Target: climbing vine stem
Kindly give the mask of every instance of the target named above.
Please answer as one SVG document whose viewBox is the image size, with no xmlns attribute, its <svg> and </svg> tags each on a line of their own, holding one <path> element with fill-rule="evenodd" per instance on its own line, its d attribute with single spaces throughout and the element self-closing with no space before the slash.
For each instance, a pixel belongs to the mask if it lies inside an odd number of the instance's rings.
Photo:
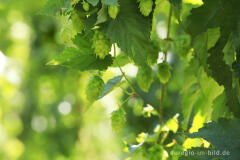
<svg viewBox="0 0 240 160">
<path fill-rule="evenodd" d="M 160 99 L 159 112 L 160 128 L 162 127 L 163 123 L 163 106 L 164 94 L 166 86 L 166 84 L 162 83 L 161 84 L 161 94 Z M 171 40 L 170 35 L 171 27 L 172 11 L 172 5 L 170 5 L 169 14 L 167 25 L 167 37 L 165 39 L 166 41 L 170 41 Z M 164 61 L 167 61 L 167 51 L 165 51 L 164 54 Z M 159 141 L 161 137 L 161 133 L 159 136 Z"/>
<path fill-rule="evenodd" d="M 145 103 L 150 105 L 154 107 L 154 104 L 153 104 L 139 93 L 137 91 L 134 87 L 130 81 L 127 77 L 126 75 L 120 66 L 116 57 L 116 44 L 113 45 L 114 49 L 114 55 L 116 62 L 117 65 L 120 70 L 120 71 L 122 74 L 122 75 L 128 83 L 130 87 L 136 96 L 137 96 L 142 99 L 143 99 L 143 100 Z"/>
</svg>

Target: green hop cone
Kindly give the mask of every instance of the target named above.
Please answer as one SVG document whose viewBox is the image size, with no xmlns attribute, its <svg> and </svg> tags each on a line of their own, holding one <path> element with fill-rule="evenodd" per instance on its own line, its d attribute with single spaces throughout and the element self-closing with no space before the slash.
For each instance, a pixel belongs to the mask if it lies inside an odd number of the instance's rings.
<svg viewBox="0 0 240 160">
<path fill-rule="evenodd" d="M 111 121 L 112 129 L 116 132 L 120 132 L 124 127 L 126 120 L 125 114 L 126 115 L 125 111 L 121 108 L 117 110 L 112 112 L 111 117 Z"/>
<path fill-rule="evenodd" d="M 117 16 L 119 11 L 119 7 L 117 6 L 108 6 L 108 12 L 109 16 L 113 19 L 116 19 Z"/>
<path fill-rule="evenodd" d="M 151 13 L 153 4 L 153 1 L 151 0 L 138 0 L 140 1 L 139 5 L 140 11 L 142 14 L 142 15 L 147 16 Z"/>
<path fill-rule="evenodd" d="M 148 54 L 147 57 L 147 62 L 149 66 L 150 64 L 150 66 L 155 64 L 157 61 L 158 57 L 158 53 L 154 52 L 152 52 Z"/>
<path fill-rule="evenodd" d="M 149 89 L 153 81 L 153 74 L 152 70 L 149 66 L 145 66 L 143 67 L 139 67 L 137 75 L 137 82 L 139 86 L 143 91 L 148 92 Z"/>
<path fill-rule="evenodd" d="M 97 100 L 100 95 L 101 95 L 104 90 L 104 81 L 98 76 L 94 76 L 90 78 L 87 85 L 86 89 L 85 93 L 86 91 L 87 99 L 91 102 L 93 102 Z"/>
<path fill-rule="evenodd" d="M 158 65 L 158 72 L 157 74 L 160 80 L 160 82 L 164 84 L 168 82 L 171 76 L 171 71 L 170 73 L 171 69 L 171 66 L 165 61 L 159 64 Z"/>
<path fill-rule="evenodd" d="M 84 21 L 84 16 L 80 16 L 79 14 L 75 13 L 74 12 L 71 16 L 73 27 L 78 33 L 82 33 L 83 32 L 85 28 Z"/>
<path fill-rule="evenodd" d="M 84 1 L 82 2 L 83 8 L 85 11 L 89 11 L 89 4 L 86 2 Z"/>
<path fill-rule="evenodd" d="M 103 35 L 104 34 L 99 31 L 95 31 L 93 38 L 93 42 L 92 47 L 94 49 L 95 53 L 99 58 L 104 59 L 106 55 L 107 56 L 111 50 L 111 46 L 112 44 L 110 40 Z"/>
</svg>

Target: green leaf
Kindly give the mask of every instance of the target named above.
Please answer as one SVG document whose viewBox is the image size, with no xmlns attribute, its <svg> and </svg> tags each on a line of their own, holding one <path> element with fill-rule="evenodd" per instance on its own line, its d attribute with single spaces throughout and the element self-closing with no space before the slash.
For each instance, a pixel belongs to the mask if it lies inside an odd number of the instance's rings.
<svg viewBox="0 0 240 160">
<path fill-rule="evenodd" d="M 99 2 L 99 0 L 88 0 L 86 1 L 94 6 L 96 6 Z"/>
<path fill-rule="evenodd" d="M 96 24 L 99 24 L 104 22 L 107 21 L 108 17 L 107 8 L 104 4 L 101 9 L 98 11 L 97 15 L 97 19 Z"/>
<path fill-rule="evenodd" d="M 212 76 L 220 85 L 224 85 L 226 90 L 227 98 L 227 104 L 230 108 L 234 115 L 240 117 L 240 110 L 239 106 L 240 104 L 234 92 L 232 87 L 232 83 L 233 79 L 232 78 L 233 72 L 231 71 L 231 67 L 227 65 L 224 61 L 224 55 L 223 51 L 225 46 L 228 42 L 229 36 L 233 35 L 235 49 L 239 50 L 240 45 L 239 44 L 239 29 L 240 15 L 240 11 L 237 7 L 240 5 L 240 1 L 236 0 L 203 0 L 204 4 L 197 8 L 192 9 L 191 14 L 188 18 L 188 24 L 187 28 L 191 34 L 193 38 L 202 33 L 208 30 L 206 29 L 220 27 L 221 36 L 214 47 L 209 50 L 210 55 L 207 60 L 208 65 L 209 69 L 208 75 Z M 239 76 L 238 72 L 240 64 L 238 58 L 233 65 L 234 75 Z"/>
<path fill-rule="evenodd" d="M 120 67 L 124 66 L 129 63 L 131 63 L 130 59 L 129 58 L 125 53 L 121 52 L 118 56 L 116 56 L 113 62 L 112 68 L 113 67 L 119 67 L 120 65 Z"/>
<path fill-rule="evenodd" d="M 183 88 L 182 93 L 184 93 L 183 101 L 182 102 L 184 119 L 183 124 L 183 128 L 187 130 L 190 117 L 193 111 L 197 113 L 194 118 L 193 121 L 190 131 L 194 131 L 198 130 L 198 128 L 202 127 L 203 123 L 208 121 L 211 120 L 213 101 L 223 92 L 224 88 L 223 86 L 219 86 L 217 82 L 212 79 L 213 78 L 207 76 L 202 67 L 199 67 L 199 66 L 197 62 L 199 62 L 195 59 L 190 62 L 190 64 L 185 71 L 185 80 L 184 85 L 185 87 Z M 198 119 L 201 118 L 201 121 Z"/>
<path fill-rule="evenodd" d="M 71 5 L 71 1 L 69 0 L 48 0 L 41 10 L 40 9 L 39 14 L 44 15 L 53 16 L 57 14 L 59 11 L 60 13 L 60 9 L 65 8 L 69 8 L 71 7 L 70 3 Z"/>
<path fill-rule="evenodd" d="M 61 65 L 82 71 L 91 70 L 105 70 L 112 64 L 113 60 L 111 56 L 112 55 L 108 55 L 103 59 L 98 58 L 94 53 L 93 49 L 91 48 L 92 44 L 91 40 L 92 36 L 92 33 L 88 33 L 90 34 L 84 35 L 86 36 L 78 34 L 73 40 L 73 42 L 76 46 L 76 48 L 70 47 L 66 48 L 61 54 L 47 64 L 52 65 Z"/>
<path fill-rule="evenodd" d="M 179 157 L 181 157 L 181 154 L 179 153 L 182 153 L 184 148 L 183 147 L 183 146 L 177 143 L 176 143 L 172 149 L 172 151 L 170 151 L 171 159 L 172 160 L 179 160 Z"/>
<path fill-rule="evenodd" d="M 194 41 L 194 49 L 196 58 L 199 60 L 200 65 L 202 65 L 207 73 L 208 69 L 207 59 L 209 55 L 208 50 L 213 47 L 214 47 L 220 36 L 220 32 L 219 28 L 212 28 L 210 29 L 209 29 L 205 32 L 197 36 Z"/>
<path fill-rule="evenodd" d="M 117 6 L 119 6 L 118 1 L 119 0 L 101 0 L 102 3 L 106 5 Z"/>
<path fill-rule="evenodd" d="M 141 88 L 144 92 L 148 92 L 149 88 L 150 88 L 152 83 L 154 79 L 153 76 L 153 72 L 151 67 L 147 66 L 143 67 L 139 67 L 138 69 L 137 76 L 137 81 L 139 88 Z"/>
<path fill-rule="evenodd" d="M 111 122 L 112 120 L 111 126 L 112 124 L 112 129 L 116 132 L 120 132 L 123 128 L 125 125 L 126 119 L 125 114 L 126 116 L 126 112 L 122 109 L 124 108 L 121 108 L 117 110 L 112 112 L 111 117 Z"/>
<path fill-rule="evenodd" d="M 119 6 L 118 1 L 116 0 L 101 0 L 102 4 L 115 6 Z M 96 6 L 99 2 L 99 0 L 87 0 L 87 2 L 88 2 L 94 6 Z"/>
<path fill-rule="evenodd" d="M 216 98 L 213 102 L 213 107 L 212 107 L 213 109 L 212 116 L 211 116 L 213 121 L 217 121 L 219 117 L 220 118 L 227 117 L 229 114 L 229 110 L 227 106 L 226 105 L 226 93 L 224 92 Z"/>
<path fill-rule="evenodd" d="M 98 97 L 99 99 L 102 98 L 114 89 L 120 82 L 122 78 L 122 76 L 117 76 L 113 78 L 109 80 L 107 80 L 109 81 L 105 84 L 103 93 Z"/>
<path fill-rule="evenodd" d="M 178 121 L 179 114 L 176 114 L 173 118 L 169 119 L 166 123 L 166 128 L 167 126 L 168 130 L 173 131 L 175 134 L 177 131 L 179 126 Z"/>
<path fill-rule="evenodd" d="M 239 155 L 240 145 L 240 120 L 238 119 L 231 119 L 233 120 L 225 119 L 219 119 L 218 123 L 214 122 L 206 123 L 204 127 L 200 129 L 199 130 L 198 132 L 191 134 L 189 134 L 189 137 L 195 138 L 199 137 L 203 138 L 212 144 L 215 148 L 215 150 L 219 150 L 221 152 L 225 151 L 229 151 L 231 155 L 227 156 L 221 155 L 219 157 L 224 159 L 231 160 L 236 160 L 240 159 L 240 153 Z"/>
<path fill-rule="evenodd" d="M 104 23 L 100 25 L 101 29 L 106 35 L 108 37 L 113 41 L 111 42 L 117 43 L 117 44 L 123 52 L 127 54 L 136 64 L 141 65 L 147 64 L 147 56 L 148 54 L 153 52 L 157 52 L 156 48 L 154 46 L 150 41 L 150 38 L 151 20 L 148 16 L 148 18 L 143 17 L 139 12 L 139 9 L 137 8 L 136 1 L 134 0 L 120 0 L 120 10 L 115 20 L 111 19 L 105 23 Z"/>
<path fill-rule="evenodd" d="M 209 56 L 207 61 L 209 65 L 210 72 L 212 76 L 219 84 L 219 85 L 223 85 L 225 87 L 227 100 L 227 105 L 234 114 L 236 116 L 240 117 L 240 107 L 239 109 L 240 104 L 237 97 L 235 96 L 237 96 L 234 92 L 233 86 L 232 83 L 233 81 L 231 67 L 225 63 L 224 59 L 224 55 L 223 50 L 228 40 L 223 37 L 221 37 L 219 41 L 217 43 L 214 48 L 210 49 L 210 56 Z"/>
<path fill-rule="evenodd" d="M 208 39 L 207 42 L 207 49 L 209 49 L 215 46 L 216 42 L 219 40 L 220 36 L 220 28 L 218 27 L 216 28 L 211 28 L 207 30 Z"/>
<path fill-rule="evenodd" d="M 182 6 L 182 0 L 169 0 L 171 4 L 175 7 L 180 10 Z"/>
<path fill-rule="evenodd" d="M 229 65 L 230 66 L 232 66 L 233 63 L 235 58 L 235 53 L 234 55 L 235 51 L 234 44 L 233 44 L 234 42 L 232 34 L 229 38 L 229 39 L 223 50 L 224 55 L 224 59 L 225 63 Z"/>
</svg>

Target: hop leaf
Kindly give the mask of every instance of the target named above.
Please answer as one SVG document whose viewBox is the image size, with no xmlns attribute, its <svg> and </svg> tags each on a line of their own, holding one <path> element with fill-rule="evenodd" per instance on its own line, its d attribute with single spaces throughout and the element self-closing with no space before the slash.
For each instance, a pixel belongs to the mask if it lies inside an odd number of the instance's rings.
<svg viewBox="0 0 240 160">
<path fill-rule="evenodd" d="M 147 16 L 151 13 L 153 4 L 153 1 L 151 0 L 140 0 L 139 6 L 140 10 L 140 12 L 143 14 L 141 15 Z"/>
<path fill-rule="evenodd" d="M 176 47 L 174 47 L 176 51 L 180 56 L 180 57 L 185 58 L 187 54 L 188 54 L 191 47 L 191 37 L 188 35 L 180 35 L 174 42 L 174 46 Z"/>
<path fill-rule="evenodd" d="M 97 100 L 100 95 L 101 95 L 104 90 L 104 81 L 98 76 L 94 76 L 90 78 L 87 85 L 86 90 L 87 99 L 91 102 L 93 102 Z"/>
<path fill-rule="evenodd" d="M 135 99 L 135 101 L 133 105 L 133 113 L 137 116 L 141 116 L 143 111 L 144 101 L 141 99 Z"/>
<path fill-rule="evenodd" d="M 82 33 L 83 32 L 85 28 L 84 21 L 84 16 L 80 16 L 79 14 L 75 13 L 74 12 L 71 16 L 73 27 L 78 33 Z"/>
<path fill-rule="evenodd" d="M 109 16 L 113 19 L 116 19 L 117 16 L 119 11 L 119 7 L 117 6 L 108 6 L 108 12 Z"/>
<path fill-rule="evenodd" d="M 69 44 L 72 43 L 72 40 L 74 36 L 76 33 L 73 28 L 72 22 L 69 18 L 68 16 L 62 16 L 61 15 L 60 20 L 62 27 L 59 34 L 61 43 L 65 44 Z"/>
<path fill-rule="evenodd" d="M 139 69 L 137 75 L 137 81 L 139 86 L 143 91 L 147 92 L 149 89 L 153 81 L 153 75 L 152 70 L 151 68 L 147 66 L 148 67 L 139 67 Z"/>
<path fill-rule="evenodd" d="M 111 41 L 107 38 L 99 31 L 95 31 L 93 38 L 93 43 L 92 48 L 94 49 L 95 53 L 99 58 L 104 59 L 106 55 L 107 56 L 108 55 L 111 49 L 111 45 L 112 45 Z"/>
<path fill-rule="evenodd" d="M 85 11 L 89 11 L 89 4 L 86 2 L 84 1 L 82 2 L 83 8 Z"/>
<path fill-rule="evenodd" d="M 171 67 L 165 60 L 164 62 L 163 62 L 159 64 L 158 65 L 158 74 L 157 74 L 162 84 L 163 82 L 164 84 L 167 83 L 171 76 L 171 71 L 170 73 Z"/>
<path fill-rule="evenodd" d="M 125 114 L 126 114 L 124 110 L 121 108 L 117 110 L 112 112 L 111 117 L 111 122 L 112 120 L 111 126 L 112 124 L 112 129 L 116 132 L 120 132 L 123 128 L 125 124 L 126 120 Z"/>
</svg>

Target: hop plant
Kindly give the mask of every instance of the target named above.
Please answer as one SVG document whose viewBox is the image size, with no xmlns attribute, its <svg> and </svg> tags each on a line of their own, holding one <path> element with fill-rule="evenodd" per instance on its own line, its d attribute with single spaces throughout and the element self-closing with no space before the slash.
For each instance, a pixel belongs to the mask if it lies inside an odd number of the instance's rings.
<svg viewBox="0 0 240 160">
<path fill-rule="evenodd" d="M 150 66 L 156 63 L 158 58 L 158 53 L 154 52 L 152 52 L 148 54 L 147 57 L 147 62 Z"/>
<path fill-rule="evenodd" d="M 160 82 L 165 84 L 166 83 L 167 83 L 171 76 L 171 71 L 170 73 L 171 69 L 171 66 L 165 61 L 159 64 L 158 65 L 158 72 L 157 74 L 160 80 Z"/>
<path fill-rule="evenodd" d="M 140 11 L 142 14 L 142 15 L 147 16 L 151 13 L 153 4 L 153 1 L 151 0 L 138 0 L 140 1 L 139 5 Z"/>
<path fill-rule="evenodd" d="M 116 132 L 120 132 L 123 128 L 125 124 L 126 120 L 125 114 L 126 114 L 124 110 L 121 108 L 117 110 L 112 112 L 111 117 L 111 121 L 112 129 Z"/>
<path fill-rule="evenodd" d="M 84 16 L 80 16 L 79 14 L 75 13 L 74 12 L 71 16 L 73 27 L 78 33 L 82 33 L 83 32 L 85 28 L 84 21 Z"/>
<path fill-rule="evenodd" d="M 168 157 L 166 153 L 164 152 L 166 152 L 163 147 L 158 144 L 156 144 L 150 148 L 149 149 L 149 153 L 148 155 L 149 159 L 154 160 L 167 160 Z"/>
<path fill-rule="evenodd" d="M 72 43 L 72 39 L 76 33 L 73 28 L 72 22 L 69 18 L 68 16 L 61 16 L 59 17 L 61 22 L 62 27 L 59 33 L 60 38 L 60 42 L 64 44 L 70 44 Z"/>
<path fill-rule="evenodd" d="M 100 77 L 95 75 L 96 76 L 91 77 L 88 82 L 86 89 L 86 92 L 85 90 L 87 97 L 87 99 L 91 102 L 93 102 L 97 100 L 100 95 L 101 95 L 104 90 L 104 82 Z"/>
<path fill-rule="evenodd" d="M 109 16 L 113 19 L 116 19 L 117 16 L 119 11 L 119 7 L 117 6 L 108 6 L 108 12 Z"/>
<path fill-rule="evenodd" d="M 82 2 L 83 8 L 85 11 L 89 11 L 89 4 L 86 2 L 84 1 Z"/>
<path fill-rule="evenodd" d="M 174 46 L 176 47 L 174 47 L 176 51 L 180 56 L 180 57 L 184 58 L 188 54 L 190 49 L 191 49 L 191 37 L 188 35 L 183 35 L 179 36 L 174 42 Z"/>
<path fill-rule="evenodd" d="M 143 91 L 147 92 L 149 89 L 153 81 L 153 77 L 152 70 L 151 68 L 147 66 L 148 67 L 139 67 L 139 69 L 137 75 L 137 81 L 139 86 Z"/>
<path fill-rule="evenodd" d="M 99 58 L 104 59 L 106 55 L 107 56 L 111 50 L 111 45 L 112 45 L 111 41 L 107 38 L 99 31 L 95 31 L 93 38 L 93 42 L 92 47 L 94 49 L 95 53 Z"/>
</svg>

